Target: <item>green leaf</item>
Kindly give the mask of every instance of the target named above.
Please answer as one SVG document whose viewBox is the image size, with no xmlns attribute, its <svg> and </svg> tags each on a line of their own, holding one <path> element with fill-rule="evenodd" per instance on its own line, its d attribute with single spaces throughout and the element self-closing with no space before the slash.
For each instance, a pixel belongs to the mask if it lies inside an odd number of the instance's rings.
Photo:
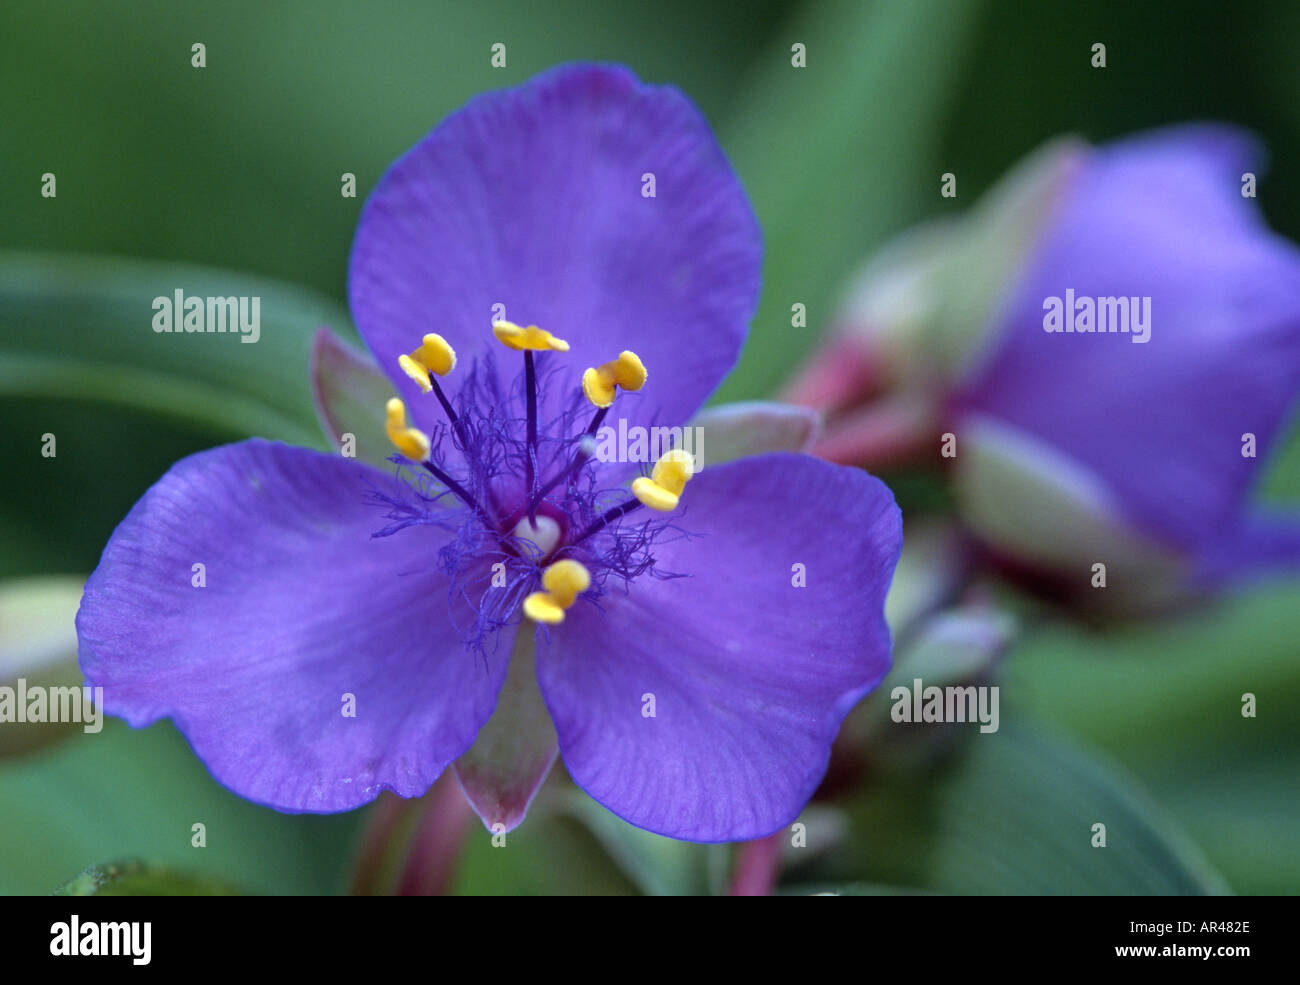
<svg viewBox="0 0 1300 985">
<path fill-rule="evenodd" d="M 633 826 L 613 814 L 580 791 L 574 791 L 565 805 L 568 811 L 588 829 L 626 876 L 646 894 L 660 896 L 701 895 L 722 892 L 729 849 L 724 845 L 691 843 L 663 837 Z"/>
<path fill-rule="evenodd" d="M 792 347 L 809 342 L 827 322 L 837 286 L 885 236 L 917 218 L 938 196 L 940 169 L 937 160 L 942 118 L 958 91 L 957 74 L 983 3 L 924 0 L 899 3 L 864 3 L 859 0 L 825 0 L 800 7 L 800 16 L 777 33 L 779 44 L 765 52 L 739 111 L 722 132 L 722 140 L 755 205 L 767 242 L 763 300 L 739 368 L 718 395 L 722 401 L 769 392 L 791 369 Z M 791 328 L 791 305 L 806 304 L 808 329 Z M 792 67 L 790 46 L 795 42 L 806 44 L 807 67 Z"/>
<path fill-rule="evenodd" d="M 638 887 L 608 858 L 590 831 L 557 805 L 574 792 L 570 789 L 555 789 L 562 784 L 547 784 L 535 802 L 525 823 L 505 837 L 504 843 L 477 825 L 471 825 L 458 860 L 453 895 L 531 896 L 587 896 L 638 895 Z"/>
<path fill-rule="evenodd" d="M 1279 582 L 1203 605 L 1177 619 L 1109 627 L 1103 634 L 1062 623 L 1042 623 L 1023 638 L 1005 664 L 1005 693 L 1014 693 L 1025 712 L 1051 720 L 1106 752 L 1143 781 L 1169 813 L 1186 826 L 1239 894 L 1291 893 L 1300 882 L 1300 786 L 1295 781 L 1295 764 L 1300 758 L 1300 724 L 1293 710 L 1300 705 L 1300 661 L 1295 660 L 1297 581 Z M 1255 695 L 1256 717 L 1243 717 L 1243 695 Z"/>
<path fill-rule="evenodd" d="M 1004 719 L 998 733 L 970 734 L 959 759 L 942 771 L 922 777 L 897 775 L 882 779 L 851 806 L 852 831 L 834 872 L 824 872 L 825 881 L 842 881 L 846 871 L 859 880 L 955 894 L 1104 895 L 1194 895 L 1226 892 L 1226 885 L 1191 842 L 1158 811 L 1150 800 L 1112 767 L 1059 738 Z M 1092 847 L 1093 824 L 1106 825 L 1106 847 Z M 801 881 L 816 885 L 822 873 L 805 873 Z"/>
<path fill-rule="evenodd" d="M 17 705 L 19 688 L 80 688 L 84 680 L 77 662 L 77 640 L 74 623 L 85 579 L 79 576 L 56 576 L 7 580 L 0 584 L 0 687 L 15 688 L 14 700 Z M 82 722 L 36 722 L 0 720 L 0 758 L 25 754 L 71 735 L 84 727 Z"/>
<path fill-rule="evenodd" d="M 135 731 L 110 717 L 101 733 L 74 736 L 40 756 L 0 761 L 0 844 L 24 846 L 22 851 L 0 852 L 0 894 L 42 894 L 92 859 L 150 859 L 150 864 L 228 882 L 254 893 L 319 894 L 340 891 L 350 863 L 353 838 L 364 811 L 335 815 L 286 815 L 248 802 L 218 786 L 176 730 L 166 723 Z M 195 824 L 202 824 L 205 847 L 197 847 Z"/>
<path fill-rule="evenodd" d="M 85 578 L 80 576 L 51 575 L 0 582 L 0 684 L 8 683 L 20 676 L 33 676 L 76 663 L 77 640 L 73 623 L 82 595 Z"/>
<path fill-rule="evenodd" d="M 994 681 L 995 665 L 1004 654 L 1016 631 L 1016 620 L 999 608 L 977 600 L 944 610 L 920 622 L 900 638 L 896 636 L 894 666 L 879 685 L 853 710 L 843 728 L 843 733 L 855 746 L 869 751 L 872 763 L 892 769 L 921 768 L 931 762 L 972 726 L 965 723 L 895 723 L 892 718 L 894 688 L 901 687 L 911 694 L 919 679 L 923 688 L 970 687 L 988 686 Z M 993 733 L 981 733 L 981 739 Z"/>
<path fill-rule="evenodd" d="M 1006 688 L 1015 690 L 1030 712 L 1054 720 L 1142 773 L 1159 771 L 1171 762 L 1185 761 L 1188 752 L 1209 752 L 1227 744 L 1262 751 L 1297 738 L 1296 718 L 1286 712 L 1300 703 L 1300 667 L 1295 647 L 1297 581 L 1280 581 L 1255 592 L 1223 598 L 1173 620 L 1118 625 L 1100 634 L 1063 622 L 1043 623 L 1021 640 L 1006 665 Z M 1260 707 L 1257 719 L 1242 718 L 1242 694 L 1257 694 Z"/>
<path fill-rule="evenodd" d="M 815 884 L 781 887 L 775 895 L 786 896 L 903 896 L 928 895 L 924 891 L 903 887 L 864 883 L 849 883 L 845 884 Z"/>
<path fill-rule="evenodd" d="M 76 398 L 143 410 L 177 419 L 217 426 L 237 437 L 256 435 L 319 448 L 324 444 L 312 410 L 308 367 L 312 337 L 321 324 L 348 325 L 346 311 L 313 293 L 259 276 L 176 263 L 117 258 L 0 252 L 0 321 L 6 328 L 0 347 L 0 398 Z M 187 297 L 260 297 L 260 331 L 256 343 L 239 333 L 160 333 L 153 331 L 154 298 L 173 298 L 177 289 Z"/>
<path fill-rule="evenodd" d="M 342 296 L 349 248 L 363 202 L 391 162 L 468 99 L 483 91 L 518 83 L 563 61 L 593 58 L 631 64 L 648 82 L 678 85 L 714 120 L 733 102 L 743 68 L 771 31 L 782 0 L 716 4 L 676 0 L 651 6 L 622 5 L 598 17 L 583 3 L 467 4 L 458 0 L 418 0 L 375 11 L 349 0 L 313 0 L 311 44 L 302 44 L 303 17 L 289 6 L 197 5 L 157 1 L 107 6 L 98 0 L 65 0 L 57 4 L 0 4 L 0 36 L 6 40 L 0 66 L 0 114 L 8 136 L 0 163 L 5 241 L 71 249 L 179 256 L 260 271 Z M 40 175 L 57 171 L 57 199 L 39 195 Z M 190 67 L 191 42 L 207 45 L 207 68 Z M 508 43 L 508 65 L 492 65 L 490 44 Z M 342 173 L 355 173 L 357 198 L 340 196 Z M 104 41 L 119 34 L 130 39 L 105 58 Z"/>
<path fill-rule="evenodd" d="M 65 896 L 217 896 L 241 895 L 238 891 L 218 880 L 134 861 L 90 867 L 56 889 L 52 895 Z"/>
<path fill-rule="evenodd" d="M 1240 744 L 1226 744 L 1214 750 L 1197 749 L 1153 773 L 1147 784 L 1169 813 L 1181 821 L 1238 893 L 1245 895 L 1294 895 L 1300 883 L 1300 833 L 1295 819 L 1300 816 L 1300 786 L 1296 781 L 1296 763 L 1300 761 L 1300 735 L 1285 743 L 1262 748 Z"/>
</svg>

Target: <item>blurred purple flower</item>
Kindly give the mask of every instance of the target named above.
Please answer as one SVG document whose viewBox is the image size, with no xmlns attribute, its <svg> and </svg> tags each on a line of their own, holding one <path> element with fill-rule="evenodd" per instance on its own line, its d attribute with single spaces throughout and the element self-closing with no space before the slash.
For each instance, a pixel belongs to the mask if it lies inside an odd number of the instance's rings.
<svg viewBox="0 0 1300 985">
<path fill-rule="evenodd" d="M 972 209 L 969 217 L 915 232 L 862 279 L 832 341 L 791 388 L 795 398 L 834 412 L 819 452 L 834 460 L 881 465 L 917 452 L 937 458 L 945 431 L 955 436 L 952 479 L 964 520 L 1003 559 L 1086 592 L 1092 562 L 1110 563 L 1110 583 L 1129 603 L 1166 601 L 1261 568 L 1300 562 L 1300 521 L 1254 506 L 1250 496 L 1293 411 L 1300 388 L 1300 250 L 1267 230 L 1249 191 L 1260 154 L 1248 136 L 1229 128 L 1201 124 L 1156 131 L 1095 149 L 1067 141 L 1038 154 Z M 1141 345 L 1137 332 L 1048 332 L 1044 320 L 1068 291 L 1078 299 L 1150 298 L 1149 335 Z"/>
<path fill-rule="evenodd" d="M 1266 229 L 1252 199 L 1241 196 L 1243 173 L 1256 171 L 1258 155 L 1244 136 L 1227 130 L 1195 129 L 1148 135 L 1096 151 L 1083 167 L 1000 318 L 1001 338 L 954 394 L 954 427 L 983 419 L 1031 436 L 1099 477 L 1119 514 L 1150 539 L 1187 558 L 1192 578 L 1212 580 L 1264 562 L 1300 560 L 1300 523 L 1264 516 L 1248 503 L 1248 494 L 1300 394 L 1300 251 Z M 1044 297 L 1064 295 L 1067 288 L 1085 297 L 1150 297 L 1151 337 L 1140 346 L 1122 335 L 1050 334 L 1043 329 Z"/>
<path fill-rule="evenodd" d="M 340 812 L 368 802 L 384 790 L 417 797 L 476 743 L 520 650 L 522 604 L 556 560 L 578 561 L 591 579 L 554 625 L 536 628 L 536 679 L 569 773 L 593 798 L 634 824 L 668 836 L 706 841 L 756 839 L 792 821 L 819 783 L 841 718 L 888 671 L 890 640 L 881 609 L 900 546 L 900 514 L 885 486 L 863 473 L 794 454 L 768 454 L 708 467 L 690 480 L 678 512 L 650 512 L 625 488 L 636 467 L 592 461 L 580 437 L 595 425 L 579 384 L 582 370 L 634 349 L 650 370 L 644 392 L 618 395 L 618 412 L 630 426 L 685 423 L 736 359 L 758 296 L 761 242 L 748 200 L 702 116 L 676 89 L 645 86 L 621 68 L 573 65 L 472 101 L 392 165 L 365 206 L 350 260 L 349 297 L 361 335 L 400 393 L 429 447 L 424 469 L 400 459 L 396 477 L 346 458 L 255 440 L 206 451 L 177 463 L 136 505 L 114 534 L 87 586 L 78 620 L 84 674 L 105 689 L 106 709 L 139 727 L 170 715 L 216 778 L 243 797 L 286 811 Z M 486 783 L 516 783 L 504 823 L 517 824 L 555 751 L 516 748 L 513 722 L 496 731 Z M 442 381 L 449 414 L 397 365 L 434 328 L 458 349 L 457 368 Z M 491 337 L 496 304 L 566 337 L 569 351 L 506 352 Z M 510 757 L 534 758 L 521 781 Z M 656 175 L 656 197 L 642 197 L 645 174 Z M 192 585 L 193 565 L 205 565 L 205 588 Z"/>
</svg>

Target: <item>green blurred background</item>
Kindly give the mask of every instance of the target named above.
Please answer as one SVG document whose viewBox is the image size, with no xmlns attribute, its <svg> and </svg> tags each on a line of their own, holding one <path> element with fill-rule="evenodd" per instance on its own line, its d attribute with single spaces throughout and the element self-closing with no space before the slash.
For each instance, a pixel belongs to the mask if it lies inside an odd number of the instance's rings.
<svg viewBox="0 0 1300 985">
<path fill-rule="evenodd" d="M 744 359 L 721 399 L 769 395 L 824 329 L 840 283 L 874 246 L 918 219 L 963 208 L 1025 152 L 1062 131 L 1098 140 L 1177 120 L 1224 119 L 1256 129 L 1271 151 L 1273 176 L 1262 178 L 1258 201 L 1276 230 L 1300 240 L 1300 198 L 1279 191 L 1300 163 L 1300 4 L 1202 3 L 869 2 L 449 3 L 12 2 L 0 7 L 0 463 L 0 578 L 88 573 L 129 505 L 179 456 L 252 433 L 321 445 L 308 396 L 306 352 L 317 323 L 347 331 L 345 263 L 360 205 L 388 163 L 468 97 L 574 58 L 626 62 L 644 79 L 681 86 L 707 114 L 753 198 L 768 240 L 765 297 Z M 977 892 L 1293 891 L 1300 887 L 1298 585 L 1274 584 L 1174 623 L 1093 632 L 1053 621 L 1030 630 L 1005 663 L 1004 715 L 1017 721 L 992 747 L 939 776 L 911 777 L 852 799 L 828 824 L 836 849 L 792 869 L 791 882 Z M 259 892 L 329 892 L 342 887 L 359 816 L 286 817 L 241 802 L 216 786 L 167 724 L 137 734 L 113 725 L 28 757 L 0 759 L 0 892 L 45 892 L 86 865 L 137 856 L 215 875 Z M 718 851 L 664 843 L 567 804 L 563 795 L 511 837 L 515 851 L 493 852 L 476 838 L 456 880 L 463 892 L 689 892 L 717 886 Z M 149 300 L 181 284 L 195 292 L 263 296 L 263 342 L 245 348 L 219 336 L 169 350 L 148 330 Z M 1087 847 L 1089 817 L 1106 799 L 1158 844 L 1100 856 Z M 1267 479 L 1269 495 L 1300 500 L 1300 458 L 1295 443 Z M 897 486 L 905 509 L 930 502 L 923 484 Z M 809 329 L 789 328 L 789 303 L 808 304 Z M 1260 695 L 1259 719 L 1240 718 L 1241 692 Z M 939 198 L 939 174 L 957 174 L 958 199 Z M 209 848 L 189 848 L 192 822 L 208 824 Z M 1107 44 L 1107 68 L 1090 68 L 1090 45 Z M 1006 845 L 1017 822 L 1037 852 Z M 40 197 L 42 173 L 57 174 L 57 199 Z M 357 198 L 339 196 L 341 173 L 357 175 Z M 58 434 L 58 457 L 39 456 L 43 433 Z M 807 68 L 790 67 L 792 43 L 807 44 Z M 490 66 L 492 43 L 507 44 L 507 68 Z M 207 68 L 190 67 L 192 43 L 206 44 Z"/>
</svg>

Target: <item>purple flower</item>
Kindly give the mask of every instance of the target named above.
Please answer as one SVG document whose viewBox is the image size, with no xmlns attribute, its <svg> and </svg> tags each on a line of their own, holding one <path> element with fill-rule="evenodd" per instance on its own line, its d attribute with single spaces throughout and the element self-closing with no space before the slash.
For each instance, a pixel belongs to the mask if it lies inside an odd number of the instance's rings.
<svg viewBox="0 0 1300 985">
<path fill-rule="evenodd" d="M 362 337 L 401 395 L 388 403 L 388 434 L 402 454 L 387 473 L 353 460 L 253 439 L 181 460 L 136 505 L 114 534 L 87 586 L 78 620 L 84 674 L 104 690 L 107 710 L 140 727 L 170 715 L 216 778 L 243 797 L 286 811 L 341 811 L 369 802 L 383 790 L 418 797 L 451 764 L 486 823 L 517 824 L 558 749 L 574 781 L 618 816 L 663 835 L 706 841 L 758 838 L 792 821 L 817 786 L 842 717 L 888 670 L 890 641 L 881 610 L 900 546 L 900 516 L 886 487 L 864 473 L 793 454 L 767 454 L 702 468 L 681 448 L 665 454 L 651 470 L 594 456 L 590 437 L 606 419 L 634 428 L 686 423 L 736 359 L 757 299 L 761 251 L 759 230 L 743 190 L 699 112 L 675 89 L 645 86 L 622 68 L 578 65 L 553 70 L 517 88 L 480 97 L 449 118 L 391 167 L 364 208 L 348 271 L 351 306 Z M 526 717 L 537 691 L 549 721 L 543 730 Z"/>
<path fill-rule="evenodd" d="M 950 421 L 995 456 L 1016 455 L 1023 469 L 1058 480 L 1125 534 L 1130 558 L 1121 568 L 1134 582 L 1163 573 L 1165 584 L 1211 586 L 1258 567 L 1300 562 L 1300 522 L 1251 505 L 1249 495 L 1300 394 L 1300 250 L 1268 231 L 1251 198 L 1243 197 L 1243 180 L 1257 172 L 1258 150 L 1243 134 L 1225 128 L 1189 127 L 1145 135 L 1092 151 L 1077 162 L 1050 223 L 997 317 L 998 332 L 954 393 Z M 1058 298 L 1066 331 L 1046 331 Z M 1091 528 L 1080 553 L 1101 548 Z M 980 515 L 996 532 L 1013 525 Z M 1064 308 L 1073 299 L 1074 325 Z"/>
<path fill-rule="evenodd" d="M 1030 157 L 961 218 L 919 228 L 880 255 L 857 284 L 832 341 L 792 387 L 793 398 L 833 412 L 819 453 L 833 460 L 879 466 L 912 456 L 948 457 L 960 515 L 998 558 L 1068 596 L 1139 609 L 1183 599 L 1254 571 L 1300 563 L 1300 524 L 1295 516 L 1255 505 L 1251 495 L 1292 414 L 1300 388 L 1300 250 L 1267 229 L 1252 198 L 1259 150 L 1246 135 L 1230 128 L 1200 124 L 1157 131 L 1098 148 L 1063 140 Z M 1107 565 L 1109 593 L 1095 592 L 1093 564 Z"/>
</svg>

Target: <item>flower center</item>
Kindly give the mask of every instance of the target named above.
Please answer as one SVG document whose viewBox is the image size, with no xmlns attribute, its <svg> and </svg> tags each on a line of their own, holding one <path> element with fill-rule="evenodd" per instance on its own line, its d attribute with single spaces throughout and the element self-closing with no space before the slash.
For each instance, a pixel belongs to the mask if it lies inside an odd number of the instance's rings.
<svg viewBox="0 0 1300 985">
<path fill-rule="evenodd" d="M 538 564 L 551 555 L 559 544 L 562 534 L 562 528 L 556 520 L 542 512 L 531 518 L 526 515 L 519 520 L 514 529 L 514 534 L 522 554 Z"/>
<path fill-rule="evenodd" d="M 629 581 L 655 568 L 650 544 L 667 523 L 652 515 L 673 512 L 696 465 L 689 452 L 673 448 L 659 459 L 650 475 L 640 475 L 627 487 L 601 487 L 595 462 L 596 436 L 619 390 L 640 391 L 648 375 L 637 355 L 626 350 L 607 363 L 586 369 L 559 419 L 539 422 L 539 388 L 555 376 L 543 362 L 569 350 L 568 343 L 535 326 L 497 322 L 493 334 L 508 349 L 523 353 L 523 372 L 511 388 L 502 386 L 490 354 L 472 365 L 453 406 L 437 380 L 456 369 L 456 353 L 441 335 L 425 335 L 419 348 L 399 358 L 400 369 L 440 403 L 448 423 L 427 433 L 407 424 L 404 402 L 392 397 L 386 408 L 386 432 L 401 456 L 390 459 L 401 466 L 415 461 L 428 473 L 415 490 L 422 503 L 414 506 L 381 494 L 377 497 L 395 508 L 381 536 L 416 523 L 440 524 L 456 535 L 438 554 L 443 569 L 454 577 L 453 592 L 476 601 L 479 621 L 470 633 L 476 646 L 490 629 L 508 624 L 519 610 L 536 622 L 556 624 L 580 597 L 598 598 L 609 575 Z M 624 519 L 644 506 L 652 512 L 648 519 Z M 482 589 L 485 568 L 491 568 L 491 588 Z M 449 442 L 455 453 L 442 453 Z"/>
</svg>

